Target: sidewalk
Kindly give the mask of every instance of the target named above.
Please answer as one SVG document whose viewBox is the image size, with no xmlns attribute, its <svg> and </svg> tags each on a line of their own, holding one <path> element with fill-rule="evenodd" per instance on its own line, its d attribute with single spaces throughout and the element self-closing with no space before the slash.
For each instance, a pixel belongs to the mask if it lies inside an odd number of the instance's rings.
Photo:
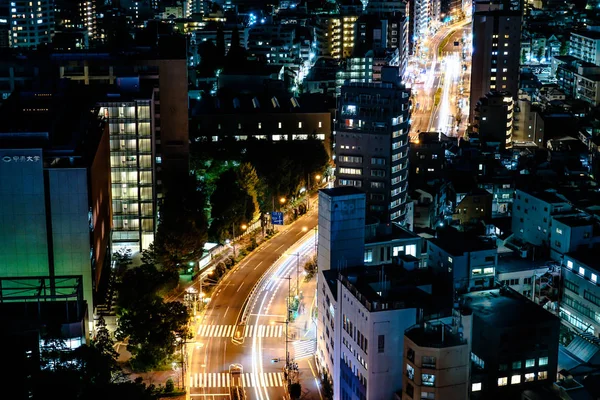
<svg viewBox="0 0 600 400">
<path fill-rule="evenodd" d="M 312 400 L 322 400 L 318 385 L 320 382 L 318 371 L 315 364 L 314 357 L 316 349 L 316 321 L 312 319 L 313 311 L 317 307 L 316 298 L 317 280 L 315 275 L 309 282 L 303 282 L 300 287 L 303 295 L 302 305 L 303 309 L 294 322 L 290 334 L 290 338 L 292 343 L 291 356 L 298 366 L 299 378 L 299 382 L 302 388 L 302 394 L 301 399 Z M 300 357 L 299 361 L 296 356 Z"/>
</svg>

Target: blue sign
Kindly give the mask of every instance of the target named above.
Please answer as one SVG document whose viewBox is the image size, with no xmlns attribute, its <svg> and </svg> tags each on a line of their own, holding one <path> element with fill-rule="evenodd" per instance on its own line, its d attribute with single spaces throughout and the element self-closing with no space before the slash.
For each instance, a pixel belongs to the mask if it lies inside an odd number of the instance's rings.
<svg viewBox="0 0 600 400">
<path fill-rule="evenodd" d="M 272 212 L 271 215 L 271 220 L 273 225 L 284 225 L 283 220 L 283 212 Z"/>
</svg>

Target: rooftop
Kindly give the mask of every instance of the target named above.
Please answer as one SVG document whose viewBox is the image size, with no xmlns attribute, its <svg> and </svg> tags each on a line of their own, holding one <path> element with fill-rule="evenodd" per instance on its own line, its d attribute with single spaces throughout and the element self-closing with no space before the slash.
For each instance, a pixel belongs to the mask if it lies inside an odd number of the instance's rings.
<svg viewBox="0 0 600 400">
<path fill-rule="evenodd" d="M 421 347 L 444 348 L 465 345 L 467 343 L 466 339 L 460 337 L 457 330 L 453 326 L 443 323 L 440 321 L 430 321 L 421 325 L 413 326 L 405 331 L 405 336 L 411 340 L 417 345 Z"/>
<path fill-rule="evenodd" d="M 495 241 L 485 237 L 466 232 L 462 232 L 450 227 L 445 227 L 447 228 L 438 230 L 436 238 L 429 241 L 453 256 L 461 256 L 466 253 L 478 251 L 492 250 L 497 248 Z"/>
<path fill-rule="evenodd" d="M 572 34 L 582 36 L 590 39 L 594 39 L 596 40 L 600 39 L 600 32 L 591 30 L 580 30 L 578 31 L 574 31 L 570 33 Z"/>
<path fill-rule="evenodd" d="M 554 320 L 558 317 L 543 309 L 520 294 L 508 288 L 495 289 L 473 292 L 463 295 L 461 299 L 462 312 L 464 314 L 472 312 L 486 323 L 491 326 L 511 327 L 521 325 L 534 325 Z M 513 312 L 518 309 L 520 312 Z"/>
<path fill-rule="evenodd" d="M 526 271 L 531 271 L 539 269 L 548 269 L 550 261 L 542 259 L 533 260 L 521 258 L 513 252 L 502 256 L 498 256 L 498 263 L 495 271 L 499 274 L 504 273 L 508 273 Z"/>
<path fill-rule="evenodd" d="M 329 109 L 335 109 L 335 104 L 327 96 L 319 95 L 307 94 L 296 97 L 291 95 L 278 93 L 268 94 L 260 94 L 222 93 L 216 96 L 204 95 L 193 107 L 193 115 L 234 114 L 295 113 L 330 113 Z"/>
<path fill-rule="evenodd" d="M 432 286 L 433 277 L 428 269 L 408 271 L 398 266 L 383 266 L 353 267 L 339 271 L 338 279 L 351 293 L 359 301 L 371 312 L 420 307 L 425 307 L 432 302 L 431 295 L 425 291 Z"/>
<path fill-rule="evenodd" d="M 598 267 L 598 261 L 600 253 L 600 248 L 596 247 L 597 248 L 588 249 L 584 251 L 578 251 L 567 253 L 567 256 L 585 265 L 598 271 L 600 271 L 600 267 Z"/>
<path fill-rule="evenodd" d="M 595 224 L 593 223 L 595 222 L 590 219 L 592 218 L 582 215 L 578 216 L 568 216 L 557 218 L 554 219 L 570 227 L 576 227 L 589 226 Z"/>
</svg>

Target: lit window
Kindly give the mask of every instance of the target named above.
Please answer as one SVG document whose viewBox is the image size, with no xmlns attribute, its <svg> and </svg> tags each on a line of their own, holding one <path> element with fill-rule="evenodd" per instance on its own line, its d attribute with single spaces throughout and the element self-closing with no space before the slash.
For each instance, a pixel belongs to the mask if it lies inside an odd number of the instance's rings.
<svg viewBox="0 0 600 400">
<path fill-rule="evenodd" d="M 597 283 L 597 275 L 593 273 L 592 272 L 591 277 L 592 282 Z"/>
<path fill-rule="evenodd" d="M 548 357 L 540 357 L 538 361 L 538 365 L 540 366 L 544 366 L 548 364 Z"/>
<path fill-rule="evenodd" d="M 372 249 L 366 249 L 364 253 L 364 262 L 372 262 Z"/>
<path fill-rule="evenodd" d="M 320 128 L 322 128 L 322 123 L 323 122 L 319 121 L 318 126 Z"/>
<path fill-rule="evenodd" d="M 490 89 L 494 89 L 497 87 L 494 85 L 490 85 Z"/>
<path fill-rule="evenodd" d="M 534 377 L 536 375 L 533 373 L 527 373 L 526 372 L 524 381 L 526 382 L 530 382 L 534 381 Z"/>
<path fill-rule="evenodd" d="M 557 228 L 556 229 L 556 233 L 558 234 L 562 234 L 563 232 L 561 229 Z"/>
<path fill-rule="evenodd" d="M 526 363 L 525 367 L 527 368 L 536 366 L 535 365 L 535 359 L 527 359 L 526 362 Z"/>
<path fill-rule="evenodd" d="M 539 371 L 538 374 L 538 380 L 543 380 L 547 379 L 547 371 Z"/>
<path fill-rule="evenodd" d="M 262 129 L 262 123 L 260 122 L 258 122 L 258 129 Z"/>
<path fill-rule="evenodd" d="M 506 51 L 504 51 L 504 55 L 508 55 L 508 52 Z"/>
<path fill-rule="evenodd" d="M 449 263 L 453 263 L 453 259 L 450 257 L 448 257 L 448 261 Z"/>
<path fill-rule="evenodd" d="M 396 246 L 394 247 L 393 248 L 393 256 L 398 256 L 399 254 L 404 252 L 404 246 Z"/>
<path fill-rule="evenodd" d="M 278 128 L 281 129 L 282 127 L 282 123 L 280 122 L 278 122 Z"/>
<path fill-rule="evenodd" d="M 508 377 L 502 377 L 498 378 L 498 386 L 506 386 L 508 383 Z"/>
<path fill-rule="evenodd" d="M 480 275 L 482 272 L 482 270 L 480 269 L 473 269 L 472 271 L 472 275 Z"/>
<path fill-rule="evenodd" d="M 427 386 L 434 386 L 435 382 L 435 375 L 431 374 L 422 374 L 422 385 Z"/>
<path fill-rule="evenodd" d="M 512 363 L 512 368 L 513 370 L 520 369 L 521 367 L 521 361 L 516 361 Z"/>
<path fill-rule="evenodd" d="M 483 273 L 486 274 L 494 274 L 494 268 L 492 267 L 487 267 L 489 268 L 484 268 L 484 269 Z"/>
<path fill-rule="evenodd" d="M 302 122 L 298 122 L 298 128 L 302 128 Z"/>
<path fill-rule="evenodd" d="M 511 384 L 520 384 L 521 382 L 521 375 L 513 375 L 511 378 Z"/>
<path fill-rule="evenodd" d="M 482 383 L 473 383 L 472 386 L 472 392 L 481 391 L 482 385 Z"/>
<path fill-rule="evenodd" d="M 411 380 L 414 380 L 414 369 L 410 364 L 406 364 L 407 373 L 407 377 Z"/>
<path fill-rule="evenodd" d="M 573 262 L 569 260 L 567 262 L 567 267 L 570 269 L 574 268 L 573 267 Z"/>
<path fill-rule="evenodd" d="M 579 267 L 579 274 L 584 275 L 585 275 L 585 269 L 581 267 Z"/>
<path fill-rule="evenodd" d="M 507 72 L 507 68 L 503 68 L 502 71 L 503 72 Z"/>
</svg>

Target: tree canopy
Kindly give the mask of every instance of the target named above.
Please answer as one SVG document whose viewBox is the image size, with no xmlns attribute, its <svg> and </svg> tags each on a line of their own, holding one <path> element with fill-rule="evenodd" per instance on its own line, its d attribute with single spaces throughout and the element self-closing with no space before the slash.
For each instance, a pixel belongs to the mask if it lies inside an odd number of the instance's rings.
<svg viewBox="0 0 600 400">
<path fill-rule="evenodd" d="M 199 260 L 203 254 L 203 248 L 208 236 L 207 235 L 208 222 L 205 207 L 206 201 L 204 195 L 198 189 L 198 184 L 194 177 L 188 177 L 167 193 L 160 209 L 159 223 L 154 244 L 154 250 L 159 261 L 166 269 L 177 269 L 179 265 Z"/>
</svg>

